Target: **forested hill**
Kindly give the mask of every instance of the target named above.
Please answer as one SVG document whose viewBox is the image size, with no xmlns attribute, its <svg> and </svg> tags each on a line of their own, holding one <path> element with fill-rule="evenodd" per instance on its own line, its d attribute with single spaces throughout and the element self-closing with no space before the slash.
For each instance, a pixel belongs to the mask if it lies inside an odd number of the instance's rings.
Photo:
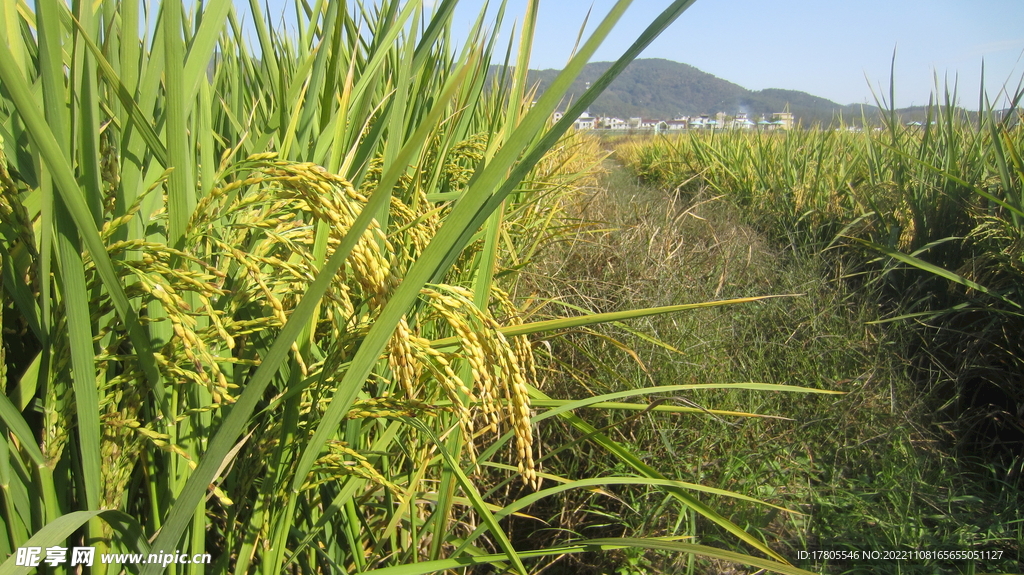
<svg viewBox="0 0 1024 575">
<path fill-rule="evenodd" d="M 786 106 L 805 126 L 816 123 L 827 124 L 840 112 L 847 121 L 859 120 L 861 115 L 860 105 L 844 106 L 823 98 L 795 90 L 772 89 L 752 91 L 686 64 L 660 59 L 639 59 L 630 64 L 589 109 L 592 115 L 624 118 L 635 117 L 669 119 L 682 115 L 689 116 L 722 112 L 732 115 L 744 111 L 753 119 L 776 112 L 783 112 Z M 569 96 L 577 99 L 585 90 L 588 82 L 594 82 L 611 66 L 612 62 L 595 62 L 587 65 L 571 89 Z M 539 81 L 541 92 L 554 80 L 559 70 L 530 70 L 531 83 Z M 874 107 L 868 107 L 869 115 L 875 115 Z"/>
</svg>

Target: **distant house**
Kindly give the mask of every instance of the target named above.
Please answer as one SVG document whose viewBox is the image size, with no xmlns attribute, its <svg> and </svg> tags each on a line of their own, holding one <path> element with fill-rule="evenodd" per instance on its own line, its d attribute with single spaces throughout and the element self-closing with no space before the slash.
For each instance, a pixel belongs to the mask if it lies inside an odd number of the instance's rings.
<svg viewBox="0 0 1024 575">
<path fill-rule="evenodd" d="M 789 130 L 795 127 L 794 115 L 790 112 L 786 112 L 772 113 L 772 123 L 780 129 Z"/>
<path fill-rule="evenodd" d="M 629 127 L 628 123 L 624 120 L 614 117 L 607 118 L 601 118 L 600 124 L 603 128 L 611 130 L 624 130 Z"/>
<path fill-rule="evenodd" d="M 796 128 L 794 115 L 789 112 L 773 113 L 770 120 L 764 115 L 756 122 L 749 117 L 748 113 L 741 112 L 732 117 L 725 112 L 718 112 L 713 115 L 705 114 L 698 116 L 678 116 L 671 120 L 652 118 L 632 117 L 627 120 L 615 117 L 593 117 L 588 111 L 580 115 L 573 124 L 577 130 L 639 130 L 660 132 L 664 131 L 707 130 L 749 130 L 753 129 L 770 130 L 788 130 Z M 555 113 L 555 120 L 562 118 L 562 113 Z"/>
<path fill-rule="evenodd" d="M 708 129 L 713 126 L 712 122 L 714 122 L 707 114 L 703 114 L 698 117 L 691 118 L 689 122 L 689 129 Z"/>
<path fill-rule="evenodd" d="M 751 129 L 755 127 L 755 123 L 753 121 L 749 120 L 746 113 L 740 113 L 731 121 L 731 129 Z"/>
<path fill-rule="evenodd" d="M 597 119 L 585 111 L 577 119 L 574 124 L 575 130 L 593 130 L 596 126 Z"/>
</svg>

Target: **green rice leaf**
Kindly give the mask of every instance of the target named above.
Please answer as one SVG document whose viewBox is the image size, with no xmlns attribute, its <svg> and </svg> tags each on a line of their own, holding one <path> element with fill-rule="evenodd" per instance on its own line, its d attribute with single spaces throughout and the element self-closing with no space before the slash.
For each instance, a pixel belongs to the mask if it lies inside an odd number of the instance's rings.
<svg viewBox="0 0 1024 575">
<path fill-rule="evenodd" d="M 1020 304 L 960 275 L 925 261 L 914 256 L 897 251 L 879 244 L 858 238 L 850 238 L 855 241 L 880 252 L 899 261 L 966 287 L 996 298 L 1018 309 L 1024 309 Z"/>
<path fill-rule="evenodd" d="M 797 293 L 781 295 L 759 296 L 667 306 L 585 315 L 526 323 L 514 326 L 506 326 L 499 329 L 506 337 L 510 337 L 562 330 L 589 325 L 621 321 L 688 310 L 699 309 L 746 303 L 781 297 L 796 297 Z M 450 347 L 458 342 L 458 337 L 438 339 L 431 343 L 438 348 Z"/>
<path fill-rule="evenodd" d="M 644 476 L 655 479 L 664 480 L 668 478 L 652 467 L 643 462 L 639 457 L 617 442 L 613 440 L 579 417 L 561 408 L 555 408 L 560 410 L 559 415 L 597 444 Z M 780 561 L 784 561 L 783 557 L 725 517 L 682 490 L 674 487 L 667 487 L 666 491 L 682 503 L 715 523 L 761 552 Z M 552 399 L 535 388 L 530 388 L 531 398 Z M 741 385 L 767 385 L 765 384 L 737 384 Z"/>
<path fill-rule="evenodd" d="M 427 426 L 414 419 L 408 419 L 408 423 L 417 428 L 430 437 L 439 448 L 439 452 L 445 460 L 447 467 L 455 476 L 460 486 L 485 524 L 490 535 L 495 538 L 509 560 L 521 575 L 526 575 L 526 569 L 508 537 L 504 531 L 498 523 L 500 517 L 492 513 L 484 501 L 473 483 L 466 475 L 449 451 Z"/>
</svg>

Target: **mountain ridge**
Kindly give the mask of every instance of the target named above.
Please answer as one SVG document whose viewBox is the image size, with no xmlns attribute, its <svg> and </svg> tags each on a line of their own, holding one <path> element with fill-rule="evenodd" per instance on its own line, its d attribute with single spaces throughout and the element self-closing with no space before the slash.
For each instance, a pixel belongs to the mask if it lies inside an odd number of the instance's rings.
<svg viewBox="0 0 1024 575">
<path fill-rule="evenodd" d="M 746 112 L 752 120 L 788 109 L 804 125 L 828 125 L 840 117 L 848 124 L 859 124 L 863 115 L 874 118 L 879 110 L 876 106 L 856 104 L 844 105 L 802 91 L 773 88 L 753 91 L 687 64 L 659 58 L 635 59 L 589 108 L 592 115 L 624 118 L 637 117 L 668 120 L 679 116 L 712 115 L 720 111 L 730 115 Z M 586 65 L 566 95 L 566 102 L 576 99 L 614 63 L 610 62 L 593 62 Z M 531 85 L 537 84 L 539 97 L 561 70 L 529 70 L 528 78 Z"/>
</svg>

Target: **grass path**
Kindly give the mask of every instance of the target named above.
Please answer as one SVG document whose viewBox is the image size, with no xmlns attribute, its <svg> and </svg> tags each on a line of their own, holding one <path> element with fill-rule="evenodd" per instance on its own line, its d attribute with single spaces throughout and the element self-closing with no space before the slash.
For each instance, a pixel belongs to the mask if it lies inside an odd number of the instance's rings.
<svg viewBox="0 0 1024 575">
<path fill-rule="evenodd" d="M 675 478 L 735 491 L 806 513 L 794 515 L 713 497 L 706 500 L 802 567 L 830 573 L 889 572 L 929 573 L 1015 570 L 1021 557 L 1023 497 L 990 468 L 950 457 L 929 415 L 936 408 L 928 390 L 917 389 L 907 376 L 907 346 L 898 328 L 866 325 L 880 313 L 871 297 L 835 280 L 837 269 L 817 254 L 799 254 L 776 247 L 748 223 L 751 218 L 723 200 L 701 193 L 689 198 L 642 184 L 611 157 L 601 184 L 584 196 L 579 207 L 579 216 L 596 224 L 549 252 L 534 287 L 570 303 L 600 311 L 768 294 L 804 294 L 794 297 L 650 319 L 600 331 L 598 338 L 576 333 L 553 341 L 554 354 L 570 370 L 591 360 L 597 368 L 556 380 L 551 395 L 570 396 L 654 385 L 759 381 L 847 391 L 840 398 L 718 391 L 665 398 L 671 404 L 761 413 L 790 419 L 731 419 L 714 416 L 647 413 L 630 417 L 610 416 L 606 422 L 620 439 Z M 730 539 L 655 493 L 621 490 L 621 502 L 592 500 L 589 513 L 614 516 L 649 535 L 688 535 L 711 545 L 730 545 Z M 827 550 L 1002 550 L 1003 561 L 828 562 L 798 561 L 798 551 Z M 713 572 L 720 567 L 648 553 L 621 558 L 632 572 Z M 604 464 L 575 451 L 558 458 L 559 471 L 576 477 L 592 474 Z M 615 529 L 605 516 L 593 534 Z M 662 347 L 631 332 L 636 329 L 661 341 Z"/>
</svg>

